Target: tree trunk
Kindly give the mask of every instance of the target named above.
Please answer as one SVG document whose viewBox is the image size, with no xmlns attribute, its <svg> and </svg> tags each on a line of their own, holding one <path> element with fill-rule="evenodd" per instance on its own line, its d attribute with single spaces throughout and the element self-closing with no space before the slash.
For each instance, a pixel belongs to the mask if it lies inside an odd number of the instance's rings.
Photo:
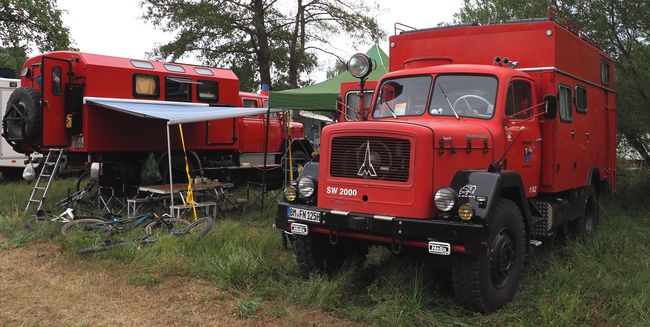
<svg viewBox="0 0 650 327">
<path fill-rule="evenodd" d="M 290 88 L 298 88 L 298 74 L 300 58 L 301 55 L 304 51 L 304 36 L 300 34 L 304 32 L 304 7 L 301 0 L 297 0 L 297 12 L 295 18 L 295 23 L 291 38 L 289 53 L 289 61 L 288 80 Z M 301 52 L 298 48 L 299 46 L 302 51 Z"/>
<path fill-rule="evenodd" d="M 252 38 L 259 68 L 260 78 L 262 84 L 266 84 L 272 87 L 271 70 L 271 58 L 269 46 L 268 34 L 265 23 L 265 12 L 263 0 L 252 0 L 253 16 L 253 23 L 255 27 L 255 38 L 253 38 Z M 257 42 L 253 42 L 256 38 Z"/>
</svg>

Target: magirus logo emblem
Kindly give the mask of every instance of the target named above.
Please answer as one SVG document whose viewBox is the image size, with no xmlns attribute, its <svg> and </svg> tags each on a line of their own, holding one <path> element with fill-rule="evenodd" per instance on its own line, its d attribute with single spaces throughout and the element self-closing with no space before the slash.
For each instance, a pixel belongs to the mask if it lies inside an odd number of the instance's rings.
<svg viewBox="0 0 650 327">
<path fill-rule="evenodd" d="M 367 176 L 376 177 L 377 175 L 375 169 L 372 164 L 371 159 L 370 145 L 369 141 L 367 141 L 364 161 L 359 170 L 357 174 L 359 176 Z"/>
</svg>

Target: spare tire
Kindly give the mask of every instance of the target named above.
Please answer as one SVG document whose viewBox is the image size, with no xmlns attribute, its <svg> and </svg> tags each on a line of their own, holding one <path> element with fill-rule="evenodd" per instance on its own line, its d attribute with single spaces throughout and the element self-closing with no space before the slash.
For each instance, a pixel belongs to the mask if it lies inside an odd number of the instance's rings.
<svg viewBox="0 0 650 327">
<path fill-rule="evenodd" d="M 32 144 L 40 139 L 42 132 L 42 120 L 41 97 L 39 92 L 33 88 L 21 87 L 15 90 L 11 95 L 7 103 L 6 110 L 3 120 L 3 136 L 7 141 L 17 152 L 28 153 L 34 150 Z"/>
</svg>

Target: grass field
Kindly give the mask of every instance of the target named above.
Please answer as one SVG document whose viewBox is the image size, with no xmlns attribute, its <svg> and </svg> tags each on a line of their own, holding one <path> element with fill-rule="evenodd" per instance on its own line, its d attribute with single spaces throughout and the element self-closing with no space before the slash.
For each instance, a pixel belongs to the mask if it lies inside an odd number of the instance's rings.
<svg viewBox="0 0 650 327">
<path fill-rule="evenodd" d="M 164 237 L 154 244 L 127 246 L 92 256 L 80 257 L 75 251 L 84 245 L 76 239 L 63 239 L 58 234 L 59 224 L 40 224 L 36 230 L 26 230 L 21 212 L 32 186 L 19 182 L 0 185 L 0 252 L 37 243 L 62 243 L 62 254 L 71 265 L 80 261 L 94 269 L 110 269 L 122 272 L 133 285 L 154 288 L 167 279 L 191 277 L 212 284 L 216 291 L 233 297 L 239 319 L 248 321 L 268 317 L 285 319 L 291 325 L 292 307 L 301 307 L 324 312 L 353 323 L 394 326 L 650 326 L 650 192 L 645 189 L 650 183 L 650 179 L 646 173 L 626 171 L 619 179 L 619 192 L 602 200 L 601 218 L 598 235 L 595 239 L 586 241 L 567 240 L 552 247 L 544 247 L 528 258 L 519 292 L 513 302 L 494 314 L 482 315 L 467 311 L 454 302 L 449 277 L 442 273 L 430 257 L 408 260 L 395 258 L 386 250 L 373 248 L 366 264 L 361 268 L 346 268 L 338 276 L 330 278 L 318 276 L 305 280 L 298 278 L 291 252 L 282 249 L 279 232 L 271 228 L 272 218 L 265 218 L 253 213 L 219 219 L 206 238 L 194 243 L 176 237 Z M 50 199 L 62 198 L 73 180 L 57 181 Z"/>
</svg>

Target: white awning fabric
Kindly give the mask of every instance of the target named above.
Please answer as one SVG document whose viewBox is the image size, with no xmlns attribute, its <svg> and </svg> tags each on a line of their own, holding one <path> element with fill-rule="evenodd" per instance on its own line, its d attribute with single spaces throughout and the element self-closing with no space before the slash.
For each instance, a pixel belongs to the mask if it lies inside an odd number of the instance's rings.
<svg viewBox="0 0 650 327">
<path fill-rule="evenodd" d="M 210 106 L 204 103 L 193 103 L 128 99 L 112 98 L 84 97 L 84 103 L 100 106 L 121 112 L 141 117 L 147 118 L 158 119 L 167 121 L 169 125 L 233 118 L 263 114 L 267 112 L 266 108 L 233 107 L 215 106 Z"/>
<path fill-rule="evenodd" d="M 328 123 L 333 121 L 332 119 L 323 115 L 318 114 L 308 111 L 306 111 L 300 110 L 299 113 L 300 116 L 317 120 Z"/>
</svg>

